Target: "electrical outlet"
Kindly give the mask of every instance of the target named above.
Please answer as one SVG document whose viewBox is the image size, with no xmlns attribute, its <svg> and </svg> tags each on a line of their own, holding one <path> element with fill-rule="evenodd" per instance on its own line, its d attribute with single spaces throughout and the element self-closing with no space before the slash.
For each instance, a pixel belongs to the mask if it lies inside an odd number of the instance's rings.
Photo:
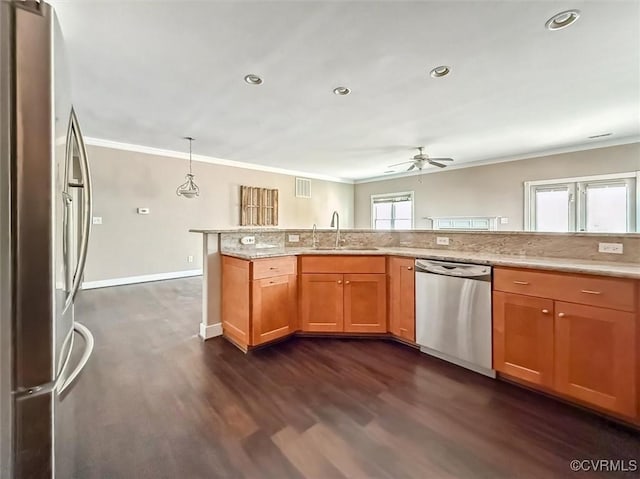
<svg viewBox="0 0 640 479">
<path fill-rule="evenodd" d="M 92 224 L 97 225 L 103 224 L 102 223 L 102 217 L 93 217 L 92 220 Z"/>
<path fill-rule="evenodd" d="M 598 252 L 602 253 L 623 254 L 623 244 L 621 243 L 599 243 L 598 250 Z"/>
<path fill-rule="evenodd" d="M 187 258 L 188 263 L 193 263 L 194 259 L 194 256 L 193 255 L 189 255 Z"/>
<path fill-rule="evenodd" d="M 439 245 L 449 245 L 450 243 L 450 241 L 448 237 L 437 237 L 436 240 L 436 244 Z"/>
<path fill-rule="evenodd" d="M 300 242 L 299 241 L 299 235 L 297 234 L 289 234 L 288 237 L 288 241 L 292 243 Z"/>
<path fill-rule="evenodd" d="M 500 220 L 500 224 L 508 224 L 509 222 L 509 218 L 507 217 L 501 217 Z"/>
<path fill-rule="evenodd" d="M 255 243 L 255 236 L 245 236 L 240 239 L 241 244 L 246 245 L 254 245 Z"/>
<path fill-rule="evenodd" d="M 150 209 L 149 208 L 141 207 L 139 208 L 137 208 L 137 213 L 141 215 L 147 215 L 150 213 Z"/>
</svg>

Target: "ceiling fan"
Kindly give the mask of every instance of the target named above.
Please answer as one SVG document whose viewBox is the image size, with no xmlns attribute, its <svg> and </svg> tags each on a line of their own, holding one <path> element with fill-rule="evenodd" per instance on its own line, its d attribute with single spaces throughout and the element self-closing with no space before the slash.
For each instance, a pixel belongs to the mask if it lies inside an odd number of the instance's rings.
<svg viewBox="0 0 640 479">
<path fill-rule="evenodd" d="M 410 163 L 412 165 L 405 171 L 410 171 L 415 169 L 422 170 L 426 163 L 437 167 L 442 168 L 446 167 L 447 165 L 441 162 L 455 161 L 451 158 L 431 158 L 427 154 L 423 152 L 424 147 L 418 147 L 419 153 L 413 156 L 411 160 L 392 165 L 391 164 L 390 168 Z"/>
</svg>

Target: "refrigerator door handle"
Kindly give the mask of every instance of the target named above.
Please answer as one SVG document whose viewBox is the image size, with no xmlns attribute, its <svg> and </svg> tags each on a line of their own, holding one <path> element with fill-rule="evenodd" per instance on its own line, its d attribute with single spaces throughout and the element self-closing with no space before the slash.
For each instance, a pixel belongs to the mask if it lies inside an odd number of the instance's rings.
<svg viewBox="0 0 640 479">
<path fill-rule="evenodd" d="M 76 187 L 83 188 L 83 234 L 80 246 L 79 257 L 73 277 L 71 288 L 66 300 L 64 308 L 64 313 L 71 306 L 80 287 L 85 268 L 91 227 L 92 207 L 93 203 L 90 171 L 86 149 L 74 109 L 72 107 L 70 117 L 70 121 L 67 138 L 67 161 L 71 161 L 73 156 L 73 146 L 72 139 L 75 138 L 80 158 L 80 167 L 82 178 L 81 183 L 71 183 L 67 185 L 70 187 Z"/>
<path fill-rule="evenodd" d="M 76 367 L 65 379 L 61 384 L 56 384 L 56 387 L 58 394 L 62 394 L 75 380 L 87 364 L 90 357 L 93 351 L 94 345 L 94 338 L 90 330 L 83 325 L 75 321 L 74 330 L 84 338 L 85 348 L 81 357 Z"/>
</svg>

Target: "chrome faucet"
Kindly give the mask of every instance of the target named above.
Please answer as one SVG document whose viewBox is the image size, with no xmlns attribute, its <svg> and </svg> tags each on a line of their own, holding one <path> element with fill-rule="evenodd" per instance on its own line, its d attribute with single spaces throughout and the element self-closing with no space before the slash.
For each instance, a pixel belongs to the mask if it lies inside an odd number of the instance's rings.
<svg viewBox="0 0 640 479">
<path fill-rule="evenodd" d="M 312 227 L 312 246 L 315 250 L 318 246 L 317 229 L 317 225 L 314 223 Z"/>
<path fill-rule="evenodd" d="M 339 246 L 340 242 L 340 224 L 339 215 L 337 211 L 333 211 L 331 222 L 330 226 L 333 227 L 331 228 L 336 227 L 336 235 L 335 246 L 336 250 Z"/>
</svg>

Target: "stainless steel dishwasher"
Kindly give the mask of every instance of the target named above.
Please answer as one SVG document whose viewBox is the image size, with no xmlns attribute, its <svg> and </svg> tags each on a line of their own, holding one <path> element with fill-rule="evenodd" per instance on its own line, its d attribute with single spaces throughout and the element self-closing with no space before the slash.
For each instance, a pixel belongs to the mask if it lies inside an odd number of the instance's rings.
<svg viewBox="0 0 640 479">
<path fill-rule="evenodd" d="M 421 347 L 421 351 L 494 378 L 496 372 L 492 369 L 491 266 L 417 259 L 415 263 L 416 333 L 416 340 Z"/>
</svg>

